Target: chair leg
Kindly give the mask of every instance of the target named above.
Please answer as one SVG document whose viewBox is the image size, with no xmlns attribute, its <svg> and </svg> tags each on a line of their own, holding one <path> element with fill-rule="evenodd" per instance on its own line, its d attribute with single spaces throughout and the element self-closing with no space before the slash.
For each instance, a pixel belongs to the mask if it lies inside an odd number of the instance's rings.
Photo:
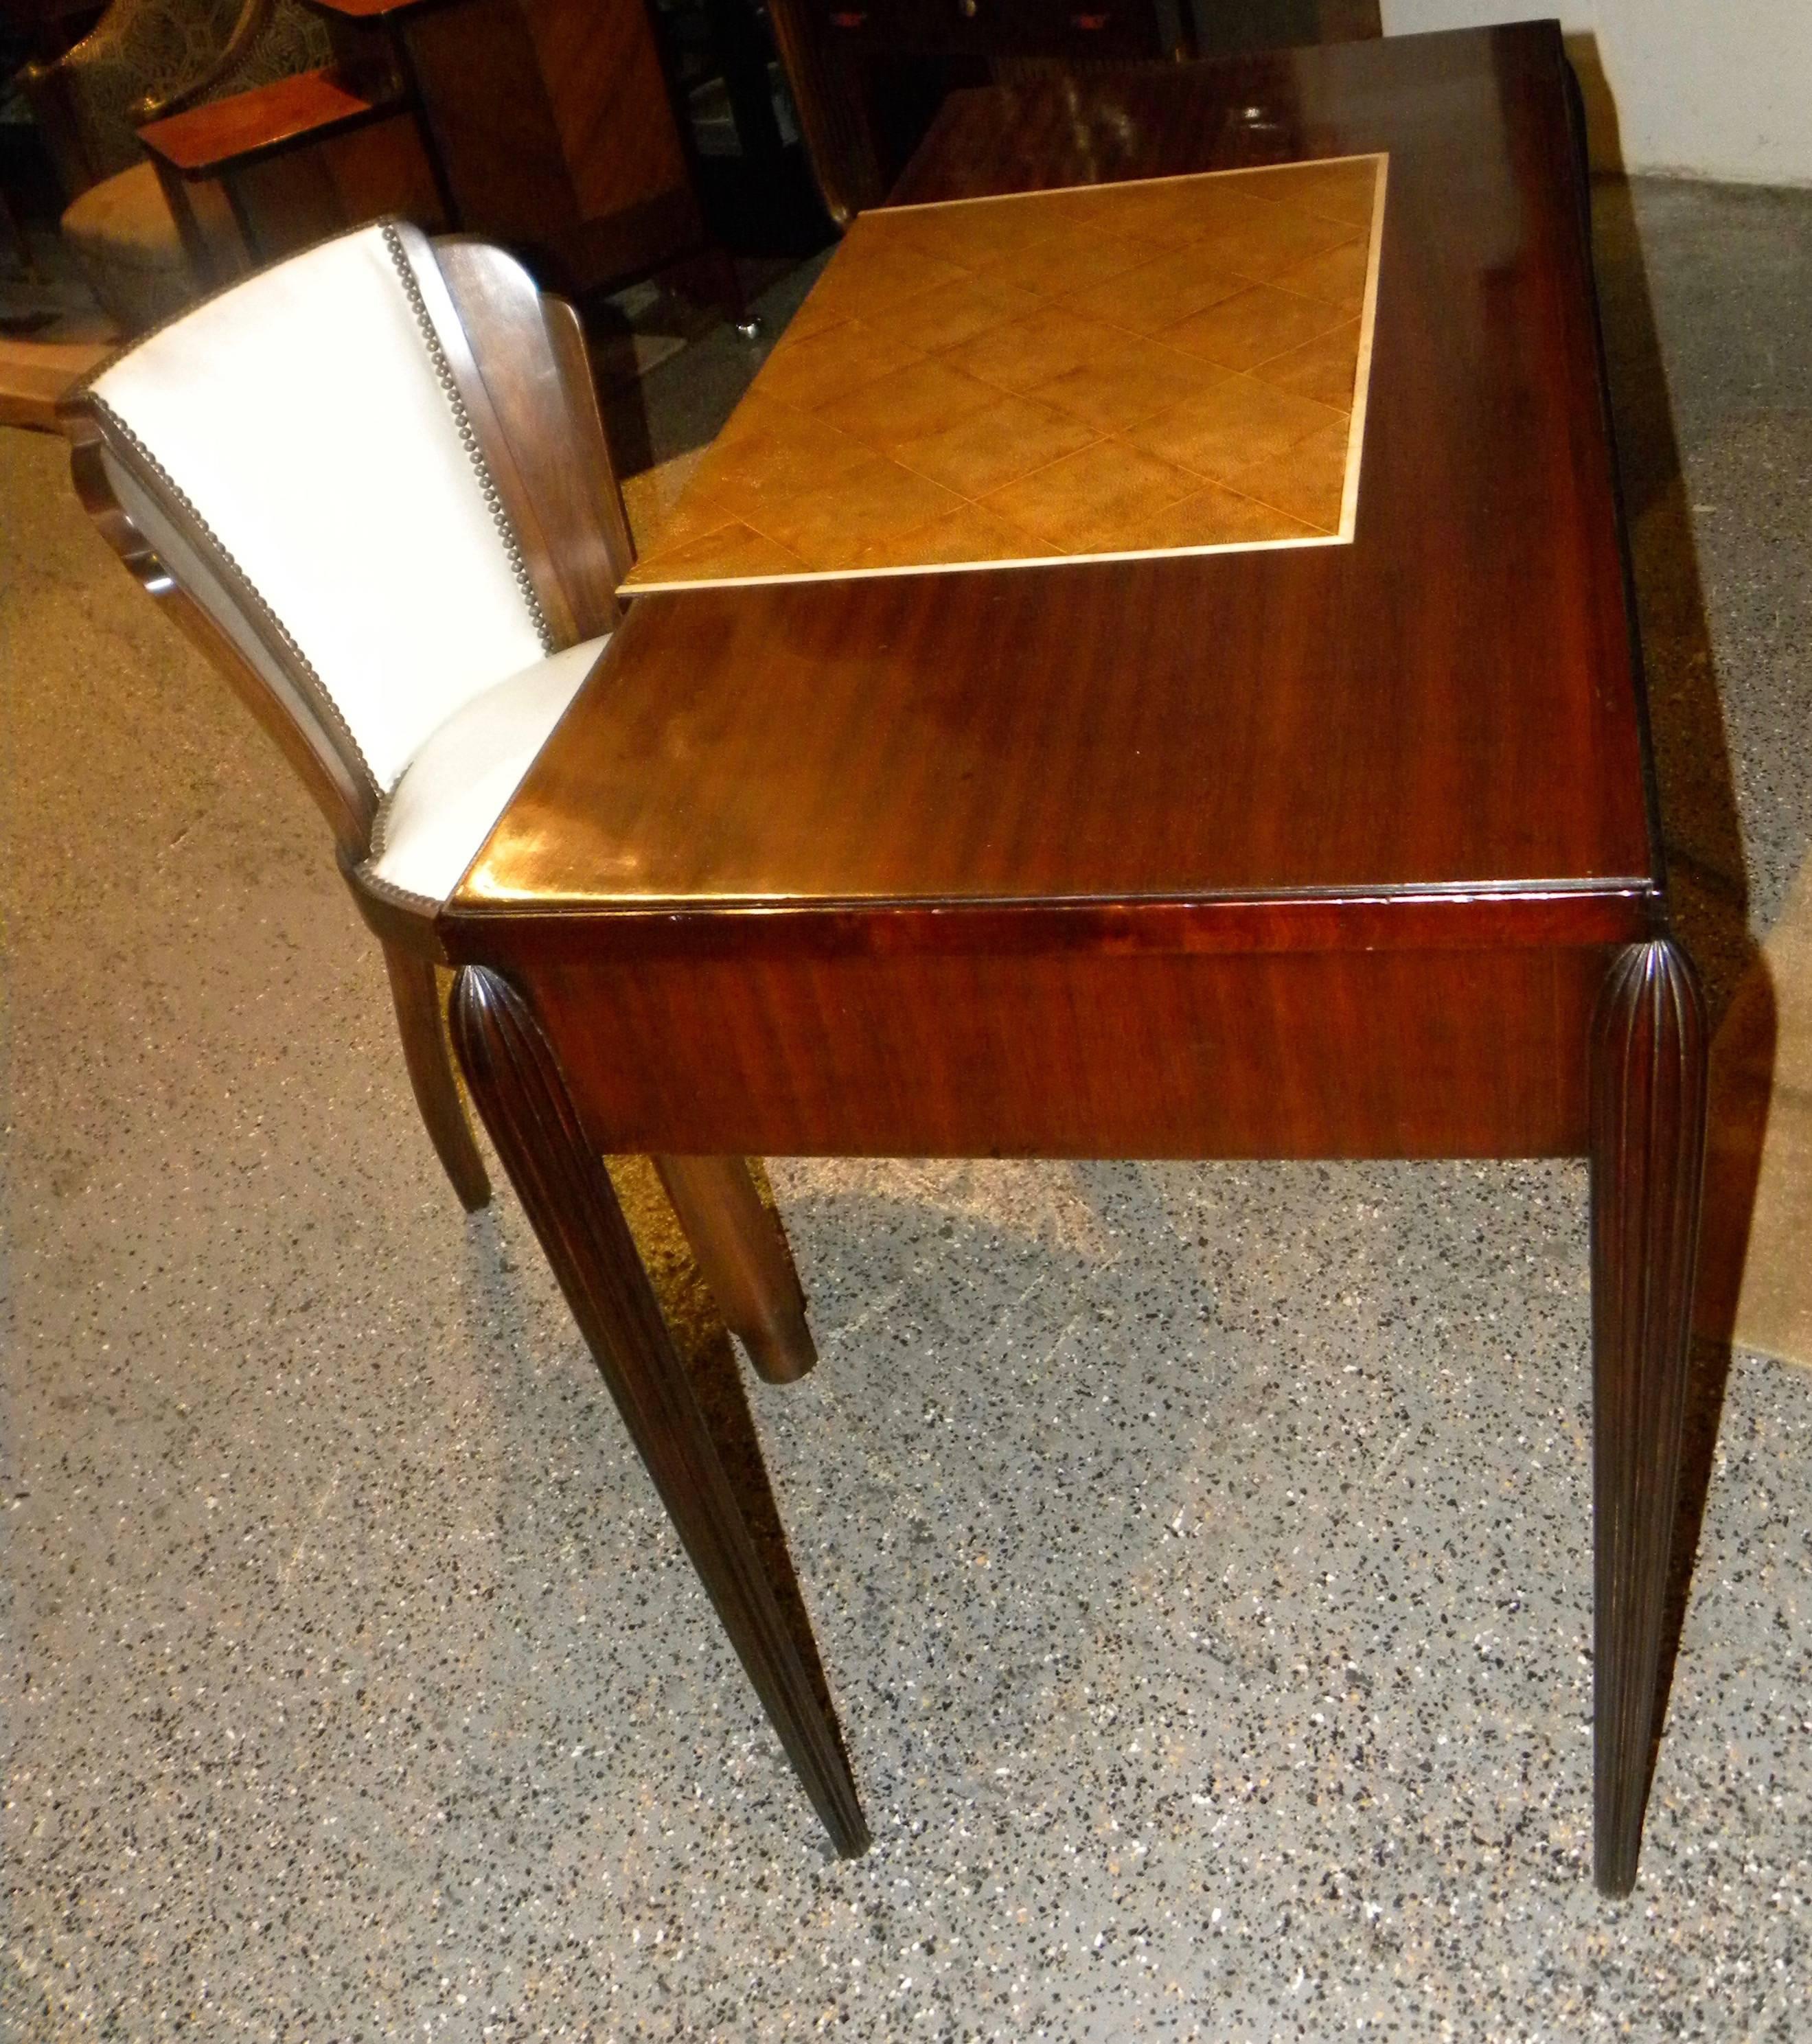
<svg viewBox="0 0 1812 2044">
<path fill-rule="evenodd" d="M 459 973 L 451 1010 L 454 1038 L 474 1098 L 601 1373 L 788 1755 L 840 1854 L 863 1852 L 870 1838 L 836 1719 L 786 1620 L 770 1568 L 791 1567 L 783 1557 L 767 1560 L 726 1468 L 710 1424 L 672 1341 L 600 1156 L 586 1139 L 554 1053 L 526 1003 L 505 980 L 485 968 L 468 966 Z"/>
<path fill-rule="evenodd" d="M 1669 939 L 1627 947 L 1614 961 L 1599 1009 L 1593 1044 L 1591 1159 L 1594 1420 L 1595 1877 L 1606 1894 L 1626 1896 L 1635 1883 L 1659 1707 L 1664 1621 L 1685 1400 L 1705 1137 L 1706 1050 L 1703 1001 L 1691 964 Z"/>
<path fill-rule="evenodd" d="M 488 1203 L 491 1189 L 460 1095 L 444 1024 L 436 970 L 432 962 L 386 942 L 382 947 L 407 1069 L 420 1113 L 441 1162 L 466 1211 L 474 1212 Z"/>
<path fill-rule="evenodd" d="M 817 1356 L 805 1318 L 804 1295 L 784 1231 L 759 1198 L 746 1161 L 742 1158 L 661 1156 L 653 1161 L 697 1262 L 728 1327 L 742 1339 L 758 1374 L 776 1385 L 797 1381 L 814 1366 Z"/>
</svg>

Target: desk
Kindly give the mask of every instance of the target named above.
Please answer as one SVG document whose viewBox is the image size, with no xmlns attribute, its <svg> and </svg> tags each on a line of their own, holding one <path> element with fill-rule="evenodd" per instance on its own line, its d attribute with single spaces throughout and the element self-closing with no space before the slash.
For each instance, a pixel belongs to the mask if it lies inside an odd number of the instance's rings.
<svg viewBox="0 0 1812 2044">
<path fill-rule="evenodd" d="M 1384 202 L 1370 269 L 1371 347 L 1352 503 L 1307 542 L 1097 544 L 1053 527 L 1048 556 L 729 565 L 634 598 L 628 618 L 442 915 L 460 1050 L 476 1100 L 641 1450 L 805 1785 L 842 1850 L 866 1837 L 836 1723 L 667 1339 L 597 1161 L 600 1153 L 1185 1157 L 1589 1155 L 1594 1175 L 1596 1878 L 1614 1894 L 1634 1882 L 1657 1695 L 1703 1146 L 1705 1031 L 1694 971 L 1671 937 L 1594 306 L 1576 101 L 1553 25 L 1525 25 L 958 96 L 896 194 L 912 206 L 1215 171 L 1255 108 L 1299 160 L 1383 159 Z M 1208 486 L 1200 450 L 1177 436 L 1161 458 Z M 827 430 L 793 385 L 792 404 L 821 449 Z M 1048 377 L 1000 402 L 1051 401 Z M 944 368 L 999 376 L 999 355 Z M 897 347 L 873 380 L 899 386 Z"/>
</svg>

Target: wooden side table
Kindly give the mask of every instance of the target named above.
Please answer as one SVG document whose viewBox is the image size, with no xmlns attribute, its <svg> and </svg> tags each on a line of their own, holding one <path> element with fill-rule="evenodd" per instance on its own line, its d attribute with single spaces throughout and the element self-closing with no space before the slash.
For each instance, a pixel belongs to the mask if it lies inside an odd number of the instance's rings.
<svg viewBox="0 0 1812 2044">
<path fill-rule="evenodd" d="M 334 67 L 293 76 L 148 125 L 140 130 L 197 277 L 209 289 L 360 221 L 394 212 L 432 229 L 445 225 L 439 197 L 409 110 L 401 94 L 351 69 Z"/>
</svg>

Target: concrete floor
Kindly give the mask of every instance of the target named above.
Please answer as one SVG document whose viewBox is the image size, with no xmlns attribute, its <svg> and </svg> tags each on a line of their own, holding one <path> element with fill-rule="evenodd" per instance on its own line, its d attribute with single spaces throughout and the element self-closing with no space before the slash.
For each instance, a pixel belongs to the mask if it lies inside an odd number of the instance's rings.
<svg viewBox="0 0 1812 2044">
<path fill-rule="evenodd" d="M 0 434 L 8 694 L 8 1266 L 4 2018 L 9 2037 L 334 2038 L 1546 2038 L 1803 2037 L 1812 1874 L 1812 1377 L 1739 1354 L 1729 1374 L 1637 1896 L 1610 1904 L 1590 1885 L 1587 1277 L 1584 1171 L 1576 1166 L 776 1166 L 824 1358 L 804 1385 L 751 1392 L 877 1841 L 860 1862 L 831 1861 L 572 1330 L 513 1197 L 463 1220 L 413 1119 L 374 952 L 343 897 L 320 826 L 272 750 L 108 557 L 66 493 L 56 443 Z M 1812 196 L 1660 185 L 1601 194 L 1602 252 L 1683 916 L 1723 993 L 1812 844 Z M 726 337 L 651 378 L 653 452 L 670 455 L 747 371 Z M 1714 1358 L 1701 1389 L 1701 1447 L 1721 1389 Z"/>
</svg>

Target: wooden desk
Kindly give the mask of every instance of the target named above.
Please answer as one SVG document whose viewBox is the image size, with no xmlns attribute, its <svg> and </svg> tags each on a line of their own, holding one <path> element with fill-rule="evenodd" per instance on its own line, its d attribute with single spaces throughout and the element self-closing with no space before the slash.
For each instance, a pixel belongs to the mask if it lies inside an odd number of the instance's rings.
<svg viewBox="0 0 1812 2044">
<path fill-rule="evenodd" d="M 1705 1041 L 1695 976 L 1671 938 L 1595 316 L 1579 128 L 1557 32 L 1541 24 L 1301 52 L 953 100 L 897 197 L 911 203 L 1204 173 L 1226 162 L 1239 109 L 1270 110 L 1299 159 L 1384 159 L 1372 343 L 1352 521 L 1315 543 L 939 567 L 806 574 L 643 595 L 443 915 L 461 1051 L 481 1109 L 666 1500 L 809 1792 L 844 1850 L 866 1838 L 841 1741 L 665 1335 L 597 1161 L 599 1152 L 1177 1157 L 1591 1155 L 1594 1177 L 1597 1879 L 1611 1893 L 1633 1883 L 1655 1711 L 1703 1155 Z"/>
</svg>

